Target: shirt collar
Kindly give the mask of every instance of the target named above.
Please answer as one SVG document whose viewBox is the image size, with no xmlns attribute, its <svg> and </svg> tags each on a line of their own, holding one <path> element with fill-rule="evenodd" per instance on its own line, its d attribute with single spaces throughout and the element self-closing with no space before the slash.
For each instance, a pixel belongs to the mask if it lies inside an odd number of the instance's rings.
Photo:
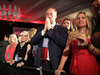
<svg viewBox="0 0 100 75">
<path fill-rule="evenodd" d="M 51 29 L 55 29 L 54 28 L 56 24 L 56 23 L 52 24 L 51 24 L 50 28 L 51 26 Z"/>
</svg>

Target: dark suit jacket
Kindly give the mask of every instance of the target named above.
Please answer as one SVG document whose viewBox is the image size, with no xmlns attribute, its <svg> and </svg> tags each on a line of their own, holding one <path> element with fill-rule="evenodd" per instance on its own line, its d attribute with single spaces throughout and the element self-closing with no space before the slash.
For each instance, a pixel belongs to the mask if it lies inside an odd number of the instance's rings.
<svg viewBox="0 0 100 75">
<path fill-rule="evenodd" d="M 94 33 L 98 33 L 98 35 L 100 35 L 98 32 L 100 32 L 100 13 L 99 14 L 95 29 L 93 30 L 93 35 Z M 91 39 L 95 39 L 96 41 L 98 41 L 98 44 L 94 44 L 96 48 L 96 47 L 100 49 L 100 42 L 99 42 L 99 39 L 96 39 L 94 35 L 94 38 Z M 98 62 L 100 67 L 100 57 L 96 56 L 96 58 Z M 92 41 L 96 43 L 95 41 Z M 99 36 L 98 38 L 100 38 Z M 97 37 L 97 36 L 96 36 Z"/>
<path fill-rule="evenodd" d="M 93 33 L 98 32 L 100 31 L 100 13 L 98 17 L 98 18 L 95 29 L 94 28 Z"/>
<path fill-rule="evenodd" d="M 5 59 L 5 53 L 7 45 L 9 45 L 9 42 L 7 41 L 1 41 L 0 44 L 0 61 L 4 61 Z"/>
<path fill-rule="evenodd" d="M 53 70 L 57 69 L 58 65 L 59 65 L 60 59 L 62 55 L 62 53 L 66 43 L 67 37 L 68 33 L 67 35 L 68 29 L 66 27 L 59 25 L 55 25 L 54 29 L 51 29 L 47 31 L 44 35 L 43 37 L 41 34 L 42 29 L 43 31 L 44 26 L 39 27 L 35 35 L 34 36 L 33 38 L 32 36 L 31 42 L 33 45 L 37 45 L 38 43 L 38 47 L 37 54 L 36 56 L 34 65 L 37 67 L 40 67 L 41 59 L 40 61 L 41 55 L 41 49 L 42 51 L 43 38 L 46 36 L 50 37 L 49 38 L 48 48 L 49 50 L 49 55 L 51 63 Z"/>
</svg>

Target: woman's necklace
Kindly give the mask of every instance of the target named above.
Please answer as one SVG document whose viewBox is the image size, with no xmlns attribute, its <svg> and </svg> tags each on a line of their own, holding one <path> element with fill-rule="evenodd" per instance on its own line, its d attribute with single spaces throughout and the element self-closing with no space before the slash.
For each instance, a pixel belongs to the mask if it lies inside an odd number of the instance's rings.
<svg viewBox="0 0 100 75">
<path fill-rule="evenodd" d="M 85 38 L 86 36 L 86 34 L 81 34 L 81 36 Z"/>
<path fill-rule="evenodd" d="M 77 35 L 85 38 L 86 36 L 85 30 L 84 32 L 82 29 L 81 33 L 80 33 Z"/>
<path fill-rule="evenodd" d="M 20 43 L 21 50 L 22 48 L 25 44 L 25 42 L 22 46 Z"/>
</svg>

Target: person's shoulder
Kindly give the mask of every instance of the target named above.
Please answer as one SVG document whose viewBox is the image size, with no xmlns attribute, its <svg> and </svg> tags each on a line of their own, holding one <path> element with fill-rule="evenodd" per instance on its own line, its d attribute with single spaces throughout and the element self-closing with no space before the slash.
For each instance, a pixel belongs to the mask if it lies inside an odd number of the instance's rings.
<svg viewBox="0 0 100 75">
<path fill-rule="evenodd" d="M 27 42 L 27 44 L 31 44 L 31 42 Z"/>
<path fill-rule="evenodd" d="M 27 42 L 26 45 L 30 45 L 32 48 L 33 46 L 31 42 Z"/>
<path fill-rule="evenodd" d="M 4 45 L 8 45 L 10 43 L 7 41 L 1 41 L 0 44 L 1 46 L 1 44 Z"/>
<path fill-rule="evenodd" d="M 28 44 L 32 45 L 31 42 L 26 42 L 27 46 Z"/>
<path fill-rule="evenodd" d="M 8 41 L 0 41 L 0 43 L 3 43 Z"/>
<path fill-rule="evenodd" d="M 8 44 L 9 44 L 9 41 L 3 41 Z"/>
<path fill-rule="evenodd" d="M 0 41 L 0 44 L 4 43 L 4 41 Z"/>
</svg>

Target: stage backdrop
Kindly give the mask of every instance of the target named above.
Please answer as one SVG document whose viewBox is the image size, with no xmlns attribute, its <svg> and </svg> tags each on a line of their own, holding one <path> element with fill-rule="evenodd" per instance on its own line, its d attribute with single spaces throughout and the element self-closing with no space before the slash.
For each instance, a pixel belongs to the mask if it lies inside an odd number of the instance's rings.
<svg viewBox="0 0 100 75">
<path fill-rule="evenodd" d="M 19 35 L 21 35 L 19 34 L 23 31 L 27 31 L 31 28 L 23 28 L 17 27 L 13 27 L 13 33 Z"/>
</svg>

